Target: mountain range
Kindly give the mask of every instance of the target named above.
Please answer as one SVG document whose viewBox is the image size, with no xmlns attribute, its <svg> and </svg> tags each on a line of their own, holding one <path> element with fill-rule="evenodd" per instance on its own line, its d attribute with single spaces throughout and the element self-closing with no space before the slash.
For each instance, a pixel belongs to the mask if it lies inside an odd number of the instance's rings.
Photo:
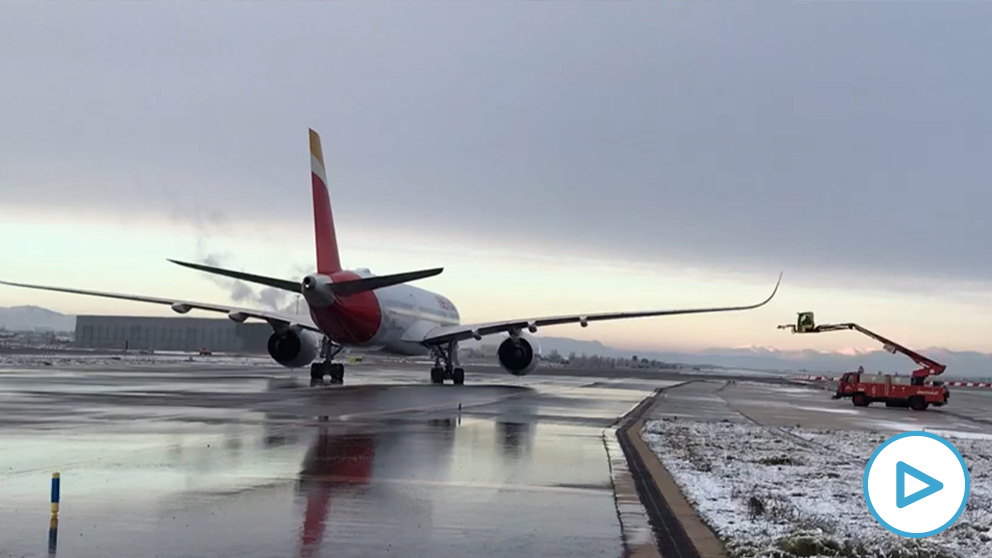
<svg viewBox="0 0 992 558">
<path fill-rule="evenodd" d="M 75 326 L 75 316 L 62 314 L 57 312 L 36 306 L 28 306 L 0 307 L 0 327 L 9 331 L 32 331 L 40 329 L 48 329 L 56 331 L 73 331 Z"/>
<path fill-rule="evenodd" d="M 862 365 L 866 371 L 879 371 L 907 374 L 918 368 L 912 361 L 903 355 L 893 355 L 881 349 L 850 354 L 835 352 L 823 352 L 811 350 L 789 351 L 760 347 L 738 348 L 712 348 L 694 352 L 673 352 L 643 351 L 610 347 L 599 342 L 555 337 L 537 336 L 544 355 L 556 350 L 562 357 L 568 357 L 570 353 L 629 359 L 633 357 L 653 359 L 668 363 L 673 363 L 768 371 L 793 372 L 802 371 L 821 374 L 834 374 L 855 370 Z M 928 357 L 947 366 L 946 377 L 971 379 L 992 378 L 992 354 L 969 351 L 953 351 L 942 348 L 928 348 L 921 351 Z M 485 340 L 481 342 L 460 343 L 461 346 L 475 347 L 496 342 Z"/>
<path fill-rule="evenodd" d="M 829 374 L 853 370 L 860 366 L 869 371 L 883 370 L 887 372 L 910 373 L 916 366 L 905 356 L 890 354 L 880 349 L 852 354 L 808 350 L 798 351 L 784 351 L 772 348 L 757 347 L 743 348 L 714 348 L 693 352 L 642 351 L 610 347 L 600 342 L 539 335 L 538 339 L 545 355 L 555 350 L 565 358 L 571 354 L 629 359 L 633 356 L 670 363 L 775 371 L 804 371 Z M 0 307 L 0 327 L 9 331 L 30 331 L 38 329 L 51 329 L 57 331 L 73 331 L 75 326 L 75 317 L 36 306 L 18 306 L 14 307 Z M 992 378 L 992 354 L 970 351 L 953 351 L 942 348 L 928 348 L 921 351 L 927 356 L 947 366 L 946 377 L 969 378 Z M 481 341 L 462 342 L 461 347 L 472 348 L 498 343 L 502 339 L 485 339 Z M 295 309 L 290 307 L 285 310 L 291 312 Z"/>
</svg>

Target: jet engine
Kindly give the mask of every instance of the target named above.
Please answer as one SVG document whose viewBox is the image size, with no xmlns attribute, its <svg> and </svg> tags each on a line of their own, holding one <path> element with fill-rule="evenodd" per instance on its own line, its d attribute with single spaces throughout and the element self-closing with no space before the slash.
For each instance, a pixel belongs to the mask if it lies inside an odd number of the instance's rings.
<svg viewBox="0 0 992 558">
<path fill-rule="evenodd" d="M 305 366 L 311 363 L 317 356 L 320 350 L 320 340 L 317 335 L 305 330 L 290 328 L 282 332 L 274 332 L 270 337 L 267 344 L 268 353 L 280 365 L 290 368 Z"/>
<path fill-rule="evenodd" d="M 541 349 L 536 339 L 526 334 L 520 334 L 515 338 L 511 336 L 502 342 L 497 349 L 497 354 L 500 366 L 509 373 L 516 376 L 523 376 L 532 372 L 537 368 L 541 355 Z"/>
</svg>

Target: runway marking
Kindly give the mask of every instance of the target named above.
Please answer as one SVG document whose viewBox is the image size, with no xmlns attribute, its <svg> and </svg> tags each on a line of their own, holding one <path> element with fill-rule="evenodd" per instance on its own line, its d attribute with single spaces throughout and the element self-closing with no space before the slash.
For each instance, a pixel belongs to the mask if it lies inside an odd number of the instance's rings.
<svg viewBox="0 0 992 558">
<path fill-rule="evenodd" d="M 536 492 L 578 493 L 596 493 L 611 492 L 611 487 L 605 484 L 601 487 L 589 486 L 542 485 L 536 484 L 500 483 L 473 481 L 419 479 L 389 478 L 381 478 L 373 477 L 367 481 L 357 481 L 351 477 L 318 475 L 302 477 L 299 482 L 304 483 L 312 481 L 317 482 L 349 484 L 379 484 L 412 485 L 469 488 L 478 488 L 498 490 L 510 490 Z"/>
<path fill-rule="evenodd" d="M 719 396 L 724 402 L 727 408 L 737 413 L 752 423 L 761 428 L 778 437 L 798 444 L 808 449 L 827 451 L 829 454 L 834 452 L 849 456 L 853 459 L 860 459 L 860 456 L 854 455 L 848 452 L 813 441 L 787 431 L 780 427 L 767 425 L 761 422 L 732 403 L 721 393 Z M 726 384 L 717 391 L 722 392 Z"/>
<path fill-rule="evenodd" d="M 299 477 L 241 477 L 245 481 L 258 483 L 247 486 L 226 489 L 187 490 L 186 494 L 194 494 L 199 496 L 228 497 L 240 496 L 256 490 L 265 490 L 291 485 L 324 484 L 368 486 L 379 484 L 405 486 L 425 486 L 501 490 L 542 493 L 580 493 L 599 494 L 611 491 L 611 487 L 605 484 L 600 486 L 550 485 L 449 480 L 417 479 L 390 477 L 373 477 L 366 479 L 357 479 L 353 477 L 334 475 L 304 475 Z"/>
</svg>

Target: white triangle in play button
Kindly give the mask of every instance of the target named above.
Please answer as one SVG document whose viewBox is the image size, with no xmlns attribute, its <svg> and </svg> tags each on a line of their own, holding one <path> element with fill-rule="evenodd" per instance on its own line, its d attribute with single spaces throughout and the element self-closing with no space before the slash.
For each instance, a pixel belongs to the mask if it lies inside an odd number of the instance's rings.
<svg viewBox="0 0 992 558">
<path fill-rule="evenodd" d="M 910 496 L 924 489 L 928 488 L 929 485 L 918 479 L 910 475 L 906 475 L 905 486 L 905 496 Z"/>
</svg>

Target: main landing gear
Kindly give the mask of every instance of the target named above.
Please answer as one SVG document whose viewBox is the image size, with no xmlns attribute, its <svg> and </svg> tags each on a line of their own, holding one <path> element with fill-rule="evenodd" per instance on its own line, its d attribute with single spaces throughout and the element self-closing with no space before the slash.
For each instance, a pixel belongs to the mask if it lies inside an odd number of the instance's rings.
<svg viewBox="0 0 992 558">
<path fill-rule="evenodd" d="M 443 384 L 445 380 L 450 379 L 456 385 L 463 385 L 465 372 L 463 368 L 457 366 L 457 343 L 448 343 L 447 347 L 436 346 L 430 347 L 435 358 L 435 363 L 431 370 L 431 380 L 432 384 Z"/>
<path fill-rule="evenodd" d="M 343 384 L 344 372 L 344 364 L 333 362 L 333 358 L 342 351 L 344 347 L 333 343 L 325 337 L 322 342 L 320 354 L 321 362 L 315 362 L 310 365 L 311 386 L 323 384 L 323 379 L 325 375 L 330 375 L 330 384 Z"/>
</svg>

